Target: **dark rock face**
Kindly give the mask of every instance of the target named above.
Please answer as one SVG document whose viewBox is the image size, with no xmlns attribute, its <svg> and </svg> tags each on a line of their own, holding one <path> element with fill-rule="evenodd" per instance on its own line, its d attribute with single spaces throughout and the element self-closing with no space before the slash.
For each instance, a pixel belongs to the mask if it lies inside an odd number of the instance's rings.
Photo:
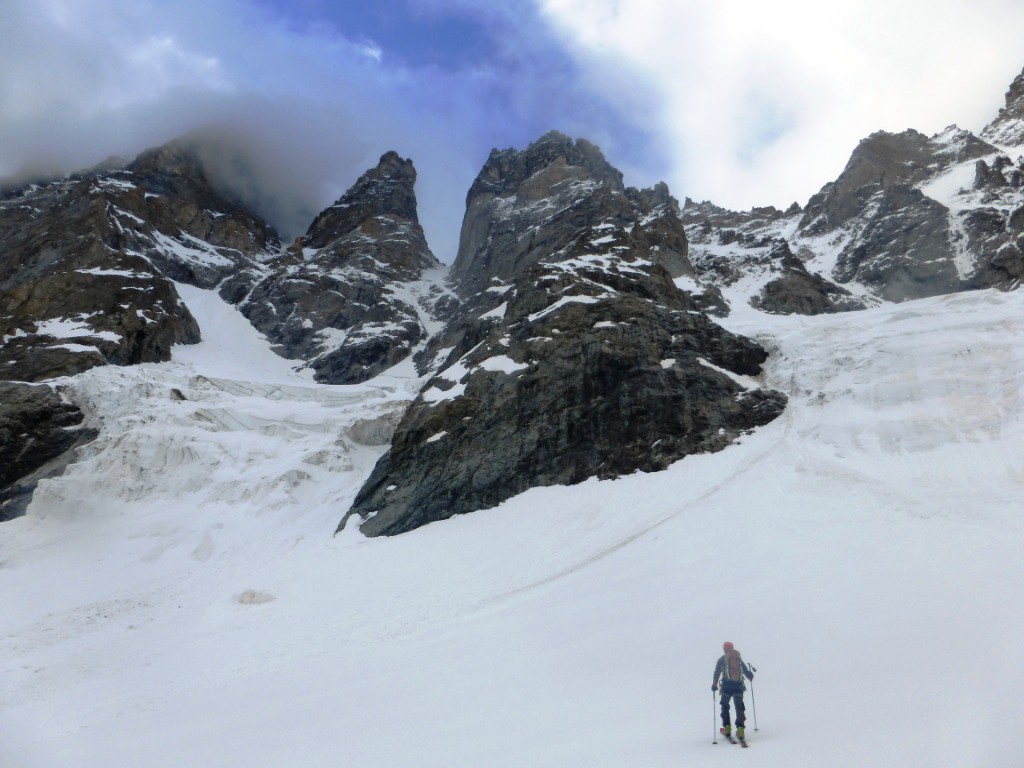
<svg viewBox="0 0 1024 768">
<path fill-rule="evenodd" d="M 404 359 L 427 335 L 421 315 L 429 316 L 445 292 L 436 283 L 423 279 L 426 271 L 441 268 L 427 246 L 418 218 L 413 187 L 417 175 L 411 163 L 392 152 L 384 155 L 377 167 L 365 173 L 348 193 L 316 218 L 306 235 L 298 240 L 284 256 L 268 263 L 268 273 L 246 291 L 233 282 L 221 291 L 226 298 L 238 297 L 243 314 L 275 343 L 285 357 L 306 360 L 320 382 L 338 384 L 363 382 Z"/>
<path fill-rule="evenodd" d="M 125 168 L 23 189 L 0 198 L 0 328 L 4 340 L 0 350 L 0 378 L 33 381 L 73 374 L 100 364 L 126 365 L 169 360 L 172 345 L 199 342 L 200 330 L 178 296 L 173 280 L 210 288 L 243 269 L 261 269 L 259 262 L 280 245 L 270 226 L 217 193 L 189 143 L 174 142 L 146 152 Z"/>
<path fill-rule="evenodd" d="M 786 240 L 778 240 L 768 256 L 776 263 L 781 275 L 767 283 L 758 295 L 751 299 L 751 303 L 755 308 L 774 314 L 795 314 L 812 315 L 864 309 L 866 304 L 851 295 L 849 291 L 829 281 L 817 274 L 810 273 L 800 259 L 793 255 Z"/>
<path fill-rule="evenodd" d="M 463 302 L 459 322 L 449 323 L 431 339 L 416 361 L 421 375 L 436 369 L 438 352 L 462 345 L 468 339 L 480 340 L 499 320 L 511 286 L 517 286 L 536 264 L 582 258 L 615 257 L 628 252 L 630 258 L 660 264 L 674 277 L 694 274 L 687 256 L 688 246 L 678 204 L 663 182 L 646 191 L 623 187 L 621 173 L 607 162 L 598 148 L 583 139 L 575 141 L 557 132 L 549 132 L 524 151 L 494 149 L 469 191 L 458 253 L 449 275 L 449 282 Z"/>
<path fill-rule="evenodd" d="M 411 160 L 402 159 L 395 151 L 383 154 L 376 167 L 366 172 L 342 198 L 319 214 L 310 226 L 302 243 L 304 247 L 322 249 L 356 233 L 377 217 L 387 218 L 389 224 L 407 223 L 411 230 L 410 235 L 420 248 L 409 248 L 407 244 L 383 242 L 378 246 L 389 264 L 398 269 L 404 269 L 415 275 L 422 270 L 436 265 L 437 261 L 424 252 L 423 234 L 419 224 L 414 186 L 417 175 Z"/>
<path fill-rule="evenodd" d="M 24 513 L 38 480 L 62 469 L 72 449 L 94 438 L 95 432 L 80 427 L 84 417 L 77 407 L 63 399 L 60 394 L 49 386 L 0 381 L 0 522 L 12 519 Z"/>
<path fill-rule="evenodd" d="M 544 136 L 524 152 L 493 150 L 468 194 L 459 250 L 451 271 L 451 281 L 462 297 L 472 297 L 495 283 L 511 283 L 523 277 L 536 262 L 560 260 L 580 239 L 587 238 L 598 247 L 604 238 L 616 237 L 635 253 L 663 265 L 674 276 L 693 273 L 688 261 L 685 233 L 679 221 L 679 207 L 664 184 L 645 191 L 624 188 L 621 173 L 608 164 L 598 148 L 583 140 L 575 141 L 554 131 Z"/>
<path fill-rule="evenodd" d="M 756 375 L 767 354 L 754 343 L 727 333 L 698 311 L 689 295 L 677 289 L 662 259 L 685 255 L 685 235 L 665 189 L 626 193 L 617 174 L 592 146 L 550 133 L 523 152 L 492 153 L 469 196 L 458 265 L 452 276 L 460 294 L 468 297 L 463 310 L 438 337 L 433 375 L 399 424 L 390 451 L 380 461 L 346 516 L 367 517 L 360 530 L 370 535 L 395 535 L 435 520 L 493 506 L 528 488 L 661 469 L 690 453 L 723 449 L 739 434 L 773 420 L 785 406 L 784 396 L 739 383 L 738 374 Z M 650 227 L 659 217 L 671 247 L 659 251 Z"/>
<path fill-rule="evenodd" d="M 931 139 L 913 130 L 899 134 L 877 133 L 860 143 L 840 177 L 811 199 L 799 226 L 804 235 L 818 235 L 846 228 L 851 233 L 837 261 L 833 276 L 840 283 L 858 282 L 879 297 L 893 302 L 960 291 L 963 277 L 958 266 L 950 209 L 922 192 L 923 185 L 958 164 L 972 163 L 997 151 L 994 147 L 965 131 L 951 129 Z"/>
<path fill-rule="evenodd" d="M 899 134 L 878 132 L 863 140 L 854 151 L 843 172 L 836 181 L 827 185 L 808 202 L 800 227 L 810 233 L 831 231 L 862 215 L 880 191 L 884 196 L 891 190 L 915 185 L 934 177 L 937 173 L 953 164 L 977 159 L 996 152 L 994 147 L 965 131 L 955 131 L 939 137 L 928 137 L 914 130 L 909 130 Z"/>
<path fill-rule="evenodd" d="M 0 377 L 31 381 L 76 373 L 98 364 L 123 364 L 168 360 L 172 344 L 198 342 L 199 330 L 171 284 L 119 226 L 121 216 L 133 216 L 116 206 L 121 190 L 111 191 L 95 180 L 54 185 L 19 196 L 5 198 L 0 205 L 0 331 L 4 340 L 0 350 Z"/>
<path fill-rule="evenodd" d="M 839 178 L 825 185 L 802 210 L 796 206 L 783 213 L 771 208 L 738 213 L 688 201 L 683 213 L 698 281 L 726 288 L 739 284 L 756 286 L 750 303 L 767 311 L 834 311 L 854 308 L 878 300 L 897 302 L 980 288 L 1014 288 L 1024 276 L 1024 246 L 1018 212 L 1024 208 L 1024 154 L 1024 109 L 1024 73 L 1011 84 L 1004 109 L 979 137 L 953 126 L 931 138 L 913 130 L 897 134 L 879 132 L 860 142 Z M 783 239 L 808 272 L 794 284 L 796 273 L 789 271 L 786 279 L 796 291 L 784 290 L 775 272 L 772 243 Z M 812 293 L 837 297 L 832 281 L 861 296 L 862 302 L 809 300 Z"/>
<path fill-rule="evenodd" d="M 839 282 L 857 281 L 871 288 L 885 300 L 898 301 L 955 292 L 960 284 L 949 233 L 949 210 L 914 187 L 894 184 L 869 199 L 863 227 L 841 254 L 833 274 Z"/>
<path fill-rule="evenodd" d="M 126 168 L 135 187 L 124 208 L 139 219 L 143 236 L 142 251 L 164 275 L 171 279 L 208 289 L 218 286 L 223 280 L 264 260 L 281 248 L 277 233 L 263 220 L 218 192 L 199 158 L 198 149 L 183 139 L 143 153 Z"/>
<path fill-rule="evenodd" d="M 966 242 L 964 247 L 970 251 L 985 254 L 985 258 L 980 260 L 977 271 L 965 284 L 968 289 L 993 287 L 1008 290 L 1018 288 L 1024 278 L 1024 196 L 1018 200 L 1020 206 L 1009 211 L 992 206 L 969 211 L 963 218 L 963 237 Z"/>
</svg>

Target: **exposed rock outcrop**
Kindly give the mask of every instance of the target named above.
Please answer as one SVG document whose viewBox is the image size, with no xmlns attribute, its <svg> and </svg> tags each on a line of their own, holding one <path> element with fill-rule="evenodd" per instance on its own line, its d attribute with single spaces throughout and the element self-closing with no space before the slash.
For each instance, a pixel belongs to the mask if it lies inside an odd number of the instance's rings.
<svg viewBox="0 0 1024 768">
<path fill-rule="evenodd" d="M 0 198 L 0 362 L 0 378 L 33 381 L 73 374 L 102 363 L 123 365 L 169 360 L 172 345 L 194 343 L 200 339 L 199 327 L 176 293 L 174 280 L 209 289 L 242 270 L 261 270 L 260 263 L 280 247 L 277 236 L 265 222 L 215 191 L 191 143 L 181 140 L 144 152 L 124 169 L 74 176 L 67 180 L 28 187 Z"/>
<path fill-rule="evenodd" d="M 125 210 L 137 218 L 130 223 L 137 224 L 141 235 L 140 249 L 167 278 L 207 289 L 215 288 L 224 280 L 265 260 L 280 249 L 280 241 L 276 232 L 263 220 L 221 192 L 209 177 L 201 158 L 201 148 L 188 140 L 182 139 L 143 153 L 127 167 L 127 181 L 135 186 L 121 203 Z"/>
<path fill-rule="evenodd" d="M 871 288 L 881 298 L 892 301 L 899 301 L 954 292 L 959 289 L 960 279 L 950 238 L 948 208 L 910 185 L 894 184 L 868 198 L 866 211 L 861 214 L 858 231 L 840 254 L 833 275 L 841 283 L 856 281 Z"/>
<path fill-rule="evenodd" d="M 914 130 L 908 130 L 898 134 L 878 132 L 863 140 L 853 152 L 845 168 L 836 181 L 828 184 L 808 202 L 800 227 L 810 234 L 832 231 L 863 215 L 876 197 L 887 198 L 892 191 L 898 198 L 903 190 L 929 180 L 953 165 L 978 159 L 996 152 L 994 147 L 966 131 L 952 128 L 934 137 L 928 137 Z"/>
<path fill-rule="evenodd" d="M 129 364 L 169 359 L 172 344 L 198 342 L 200 331 L 169 280 L 139 248 L 135 237 L 126 233 L 120 219 L 136 217 L 117 205 L 128 182 L 106 183 L 93 179 L 51 185 L 4 198 L 0 207 L 0 378 L 33 381 L 76 373 L 99 364 Z"/>
<path fill-rule="evenodd" d="M 429 249 L 418 220 L 414 187 L 416 173 L 411 162 L 390 151 L 336 203 L 323 211 L 284 256 L 268 263 L 268 273 L 243 295 L 237 285 L 242 276 L 226 285 L 221 294 L 241 301 L 240 308 L 249 320 L 275 343 L 280 355 L 305 361 L 321 382 L 336 384 L 363 382 L 406 358 L 427 335 L 426 327 L 446 293 L 437 282 L 424 276 L 441 267 Z"/>
<path fill-rule="evenodd" d="M 584 140 L 573 141 L 559 132 L 549 132 L 524 152 L 494 149 L 469 191 L 458 254 L 451 270 L 451 281 L 462 297 L 472 297 L 496 283 L 516 282 L 540 261 L 558 261 L 584 237 L 599 245 L 617 237 L 623 247 L 666 268 L 675 277 L 694 272 L 688 261 L 685 233 L 679 223 L 679 207 L 664 184 L 643 191 L 624 187 L 621 173 L 607 162 L 598 148 Z"/>
<path fill-rule="evenodd" d="M 864 302 L 852 296 L 849 291 L 825 279 L 821 275 L 809 272 L 803 262 L 793 254 L 785 240 L 778 240 L 768 255 L 781 275 L 766 283 L 759 294 L 751 299 L 752 306 L 763 311 L 775 314 L 796 314 L 813 315 L 865 309 Z"/>
<path fill-rule="evenodd" d="M 1005 95 L 1005 106 L 1000 111 L 998 115 L 982 132 L 982 138 L 991 143 L 1000 146 L 1014 146 L 1024 149 L 1024 70 L 1013 81 Z"/>
<path fill-rule="evenodd" d="M 82 427 L 83 415 L 77 407 L 63 398 L 60 393 L 49 386 L 0 381 L 0 522 L 12 519 L 24 513 L 36 485 L 40 479 L 60 472 L 69 460 L 73 448 L 95 438 L 95 432 Z"/>
<path fill-rule="evenodd" d="M 698 281 L 723 287 L 744 286 L 752 303 L 766 309 L 781 287 L 772 267 L 771 243 L 783 238 L 816 282 L 837 283 L 864 302 L 908 300 L 979 288 L 1014 288 L 1024 277 L 1024 244 L 1018 211 L 1024 210 L 1024 73 L 1011 86 L 999 116 L 978 136 L 952 126 L 930 138 L 912 129 L 898 134 L 879 132 L 859 143 L 841 175 L 811 198 L 803 210 L 755 209 L 747 215 L 726 211 L 707 204 L 688 203 L 683 213 Z M 854 308 L 858 303 L 844 301 L 837 305 L 799 301 L 789 310 L 776 303 L 776 311 L 825 311 Z M 820 283 L 833 297 L 835 291 Z"/>
<path fill-rule="evenodd" d="M 346 516 L 366 517 L 360 529 L 370 535 L 402 533 L 432 521 L 492 506 L 528 488 L 660 469 L 691 453 L 722 449 L 743 432 L 773 420 L 785 406 L 782 394 L 764 391 L 741 376 L 756 374 L 767 355 L 758 345 L 724 331 L 696 309 L 691 297 L 676 287 L 665 263 L 684 267 L 686 240 L 676 207 L 664 187 L 647 192 L 626 192 L 617 173 L 593 146 L 550 133 L 524 151 L 493 152 L 470 192 L 454 284 L 467 299 L 463 315 L 449 324 L 435 353 L 439 371 L 430 379 L 399 425 L 390 450 L 380 461 Z"/>
<path fill-rule="evenodd" d="M 127 365 L 170 360 L 172 345 L 199 342 L 201 329 L 178 295 L 175 280 L 210 288 L 239 269 L 258 268 L 260 258 L 277 246 L 276 236 L 264 222 L 215 192 L 187 141 L 147 151 L 123 169 L 104 168 L 55 182 L 25 187 L 0 197 L 0 380 L 6 380 L 0 402 L 0 463 L 5 467 L 0 498 L 6 518 L 23 512 L 39 477 L 59 471 L 71 457 L 70 447 L 92 438 L 88 430 L 70 429 L 82 419 L 77 407 L 46 387 L 30 387 L 12 382 L 39 382 L 77 374 L 101 364 Z"/>
</svg>

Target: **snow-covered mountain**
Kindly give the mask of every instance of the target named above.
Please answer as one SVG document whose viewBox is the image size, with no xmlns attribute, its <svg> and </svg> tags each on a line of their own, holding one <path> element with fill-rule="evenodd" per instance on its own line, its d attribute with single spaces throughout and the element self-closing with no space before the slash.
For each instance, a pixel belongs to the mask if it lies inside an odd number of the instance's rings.
<svg viewBox="0 0 1024 768">
<path fill-rule="evenodd" d="M 676 203 L 665 188 L 641 191 L 627 187 L 595 146 L 550 132 L 525 150 L 494 151 L 470 189 L 459 254 L 452 268 L 452 286 L 464 301 L 420 357 L 420 369 L 433 373 L 398 425 L 390 450 L 380 461 L 346 516 L 365 518 L 364 534 L 394 534 L 457 514 L 491 507 L 529 488 L 660 469 L 688 454 L 723 449 L 740 435 L 779 416 L 786 398 L 741 377 L 756 375 L 767 356 L 757 344 L 724 330 L 702 311 L 702 301 L 674 285 L 673 274 L 687 279 L 692 271 L 686 257 L 686 240 Z"/>
<path fill-rule="evenodd" d="M 449 291 L 441 285 L 441 267 L 428 249 L 416 215 L 413 165 L 391 152 L 311 224 L 309 232 L 286 249 L 266 222 L 225 196 L 203 162 L 204 150 L 190 137 L 146 152 L 122 169 L 98 171 L 47 184 L 33 184 L 0 198 L 0 361 L 5 395 L 0 403 L 0 424 L 11 437 L 0 441 L 0 462 L 11 468 L 0 477 L 0 520 L 22 514 L 38 479 L 60 472 L 73 457 L 70 452 L 93 434 L 83 426 L 72 436 L 67 428 L 81 422 L 80 404 L 60 381 L 96 366 L 169 361 L 174 343 L 192 344 L 214 329 L 199 327 L 179 296 L 182 284 L 213 291 L 232 304 L 274 343 L 275 350 L 325 383 L 360 383 L 404 360 L 437 326 Z"/>
<path fill-rule="evenodd" d="M 706 314 L 722 308 L 718 290 L 696 291 L 678 205 L 664 184 L 649 190 L 630 189 L 594 145 L 551 132 L 526 149 L 492 153 L 469 193 L 460 251 L 447 279 L 427 246 L 417 219 L 413 163 L 389 152 L 287 249 L 264 223 L 222 196 L 192 139 L 149 151 L 123 170 L 22 190 L 8 197 L 0 214 L 8 222 L 11 246 L 2 255 L 10 288 L 0 305 L 7 312 L 0 358 L 8 357 L 7 378 L 17 381 L 53 380 L 99 365 L 168 360 L 170 342 L 195 343 L 201 333 L 173 281 L 215 291 L 238 308 L 281 354 L 329 385 L 365 383 L 412 356 L 424 381 L 354 507 L 337 510 L 342 525 L 353 513 L 365 519 L 364 533 L 394 534 L 455 514 L 491 507 L 528 488 L 662 468 L 687 454 L 724 448 L 739 435 L 778 416 L 786 398 L 736 377 L 757 374 L 767 355 L 757 344 L 726 331 Z M 33 424 L 34 466 L 27 465 L 14 442 L 4 446 L 20 468 L 0 492 L 5 518 L 20 514 L 38 481 L 61 471 L 88 433 L 83 426 L 71 442 L 66 428 L 82 406 L 72 386 L 58 391 L 66 418 L 53 420 L 54 390 L 19 385 L 17 406 L 7 418 L 16 425 Z M 94 244 L 86 264 L 78 255 L 83 239 Z M 76 315 L 62 299 L 63 291 L 74 292 Z M 86 210 L 65 227 L 66 210 Z M 45 367 L 29 351 L 44 351 Z M 674 276 L 695 290 L 683 291 Z"/>
<path fill-rule="evenodd" d="M 931 138 L 911 129 L 899 134 L 879 132 L 860 142 L 840 177 L 824 186 L 803 208 L 795 204 L 785 211 L 769 207 L 739 213 L 688 200 L 682 213 L 690 245 L 690 259 L 701 279 L 721 286 L 733 301 L 753 301 L 769 312 L 827 312 L 861 308 L 865 302 L 900 301 L 986 287 L 1015 288 L 1024 276 L 1024 76 L 1017 78 L 1006 95 L 1006 106 L 979 137 L 953 125 Z M 817 290 L 812 289 L 805 273 L 816 276 Z"/>
<path fill-rule="evenodd" d="M 309 229 L 284 255 L 270 262 L 254 287 L 236 279 L 230 290 L 240 297 L 241 312 L 290 359 L 305 360 L 319 381 L 338 384 L 363 382 L 403 360 L 437 327 L 438 308 L 447 295 L 436 276 L 441 265 L 429 250 L 418 218 L 414 186 L 416 173 L 411 162 L 390 151 L 343 196 L 314 220 Z"/>
<path fill-rule="evenodd" d="M 843 174 L 803 207 L 730 212 L 708 203 L 679 206 L 666 189 L 630 190 L 595 146 L 551 133 L 524 150 L 494 151 L 470 192 L 458 261 L 448 271 L 433 260 L 416 219 L 412 164 L 390 152 L 291 246 L 222 192 L 185 141 L 147 152 L 127 167 L 24 188 L 0 198 L 0 446 L 6 522 L 0 523 L 0 591 L 4 596 L 0 764 L 16 766 L 529 766 L 715 765 L 739 758 L 712 740 L 716 725 L 709 679 L 723 639 L 731 640 L 760 671 L 748 696 L 750 742 L 759 765 L 1013 765 L 1017 696 L 1024 673 L 1013 657 L 1024 623 L 1014 608 L 1022 575 L 1024 316 L 1022 299 L 1024 76 L 1007 93 L 1007 106 L 979 138 L 953 128 L 937 136 L 876 134 L 859 145 Z"/>
</svg>

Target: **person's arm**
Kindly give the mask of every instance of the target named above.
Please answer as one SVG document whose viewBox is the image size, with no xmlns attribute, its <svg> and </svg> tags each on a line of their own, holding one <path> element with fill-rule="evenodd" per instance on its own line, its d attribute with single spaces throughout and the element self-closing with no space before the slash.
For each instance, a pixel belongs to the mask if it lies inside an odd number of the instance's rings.
<svg viewBox="0 0 1024 768">
<path fill-rule="evenodd" d="M 713 679 L 712 689 L 713 691 L 717 690 L 718 686 L 719 679 L 723 671 L 723 661 L 724 657 L 721 657 L 716 664 Z"/>
</svg>

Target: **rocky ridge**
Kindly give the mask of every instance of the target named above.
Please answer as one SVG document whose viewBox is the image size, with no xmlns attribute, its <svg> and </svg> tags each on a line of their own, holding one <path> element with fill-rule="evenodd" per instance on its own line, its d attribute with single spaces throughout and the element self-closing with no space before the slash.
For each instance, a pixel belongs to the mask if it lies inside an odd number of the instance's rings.
<svg viewBox="0 0 1024 768">
<path fill-rule="evenodd" d="M 994 120 L 983 130 L 981 135 L 984 140 L 995 146 L 1006 147 L 1024 147 L 1024 70 L 1012 82 L 1005 95 L 1005 105 Z"/>
<path fill-rule="evenodd" d="M 897 134 L 878 132 L 859 143 L 839 178 L 826 184 L 802 207 L 796 204 L 784 212 L 768 207 L 744 213 L 727 211 L 706 203 L 688 203 L 682 210 L 698 280 L 719 286 L 735 301 L 749 302 L 767 311 L 812 312 L 856 309 L 865 302 L 900 301 L 980 288 L 1014 288 L 1024 275 L 1024 73 L 1013 82 L 1006 96 L 1006 107 L 978 136 L 953 126 L 931 137 L 912 130 Z M 790 266 L 797 262 L 815 277 L 817 299 L 807 302 L 807 284 L 790 299 L 774 282 L 771 301 L 762 293 L 778 268 L 770 255 L 785 241 Z M 855 300 L 825 301 L 828 296 L 835 298 L 837 287 L 850 292 Z"/>
<path fill-rule="evenodd" d="M 662 469 L 688 454 L 722 449 L 743 432 L 772 421 L 784 408 L 785 396 L 759 388 L 752 379 L 768 355 L 757 344 L 724 331 L 699 310 L 700 301 L 676 287 L 671 271 L 691 273 L 678 207 L 664 186 L 645 191 L 623 189 L 620 176 L 592 145 L 549 133 L 524 151 L 494 151 L 469 192 L 459 254 L 450 277 L 457 292 L 467 299 L 462 310 L 437 338 L 436 369 L 399 424 L 389 451 L 379 462 L 340 526 L 355 516 L 367 535 L 396 534 L 450 516 L 493 506 L 527 488 Z"/>
<path fill-rule="evenodd" d="M 96 431 L 84 425 L 85 417 L 80 408 L 65 398 L 66 388 L 0 380 L 0 523 L 24 514 L 39 479 L 59 474 L 73 457 L 73 449 L 95 438 Z"/>
<path fill-rule="evenodd" d="M 447 293 L 438 280 L 429 278 L 442 267 L 428 248 L 418 217 L 413 186 L 417 175 L 411 162 L 390 151 L 343 196 L 316 218 L 307 231 L 281 256 L 268 262 L 266 271 L 237 275 L 222 288 L 222 295 L 238 303 L 243 314 L 274 343 L 282 356 L 304 361 L 323 383 L 346 384 L 364 382 L 404 359 L 425 339 L 443 308 Z"/>
<path fill-rule="evenodd" d="M 58 460 L 90 433 L 76 404 L 73 380 L 58 390 L 55 383 L 98 365 L 129 365 L 170 360 L 172 346 L 199 342 L 201 331 L 177 292 L 176 282 L 218 291 L 278 343 L 278 352 L 314 369 L 327 382 L 362 380 L 408 356 L 424 335 L 433 306 L 443 303 L 447 291 L 422 273 L 439 266 L 427 248 L 416 214 L 413 165 L 390 153 L 341 200 L 318 217 L 305 237 L 287 251 L 269 224 L 222 193 L 207 173 L 198 146 L 185 138 L 145 152 L 122 168 L 103 167 L 62 180 L 23 187 L 0 196 L 0 382 L 45 382 L 41 387 L 8 386 L 0 403 L 0 424 L 12 425 L 0 435 L 0 464 L 14 468 L 0 487 L 0 504 L 7 493 L 24 499 L 34 486 L 24 481 L 47 466 L 59 472 Z"/>
</svg>

